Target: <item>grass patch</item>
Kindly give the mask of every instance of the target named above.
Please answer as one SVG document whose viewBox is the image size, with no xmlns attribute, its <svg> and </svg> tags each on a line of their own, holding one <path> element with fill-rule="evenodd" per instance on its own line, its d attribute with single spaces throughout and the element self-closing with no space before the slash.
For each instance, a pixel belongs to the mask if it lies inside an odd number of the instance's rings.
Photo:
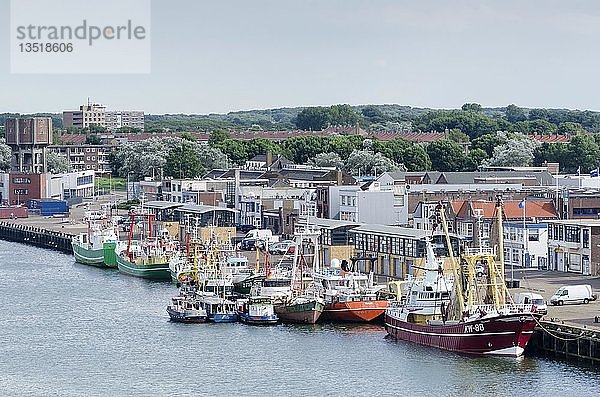
<svg viewBox="0 0 600 397">
<path fill-rule="evenodd" d="M 102 177 L 95 177 L 95 186 L 97 190 L 100 189 L 116 191 L 126 191 L 126 178 L 114 177 L 110 178 Z"/>
</svg>

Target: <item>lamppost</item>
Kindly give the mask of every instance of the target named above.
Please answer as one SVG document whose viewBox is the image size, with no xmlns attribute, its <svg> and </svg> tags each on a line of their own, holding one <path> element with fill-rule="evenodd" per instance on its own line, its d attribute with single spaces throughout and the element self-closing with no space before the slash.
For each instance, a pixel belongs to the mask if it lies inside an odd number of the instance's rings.
<svg viewBox="0 0 600 397">
<path fill-rule="evenodd" d="M 130 187 L 129 185 L 130 181 L 130 177 L 129 176 L 134 173 L 131 171 L 130 170 L 127 174 L 127 184 L 126 188 L 127 192 L 127 200 L 128 202 L 130 198 L 129 191 Z"/>
</svg>

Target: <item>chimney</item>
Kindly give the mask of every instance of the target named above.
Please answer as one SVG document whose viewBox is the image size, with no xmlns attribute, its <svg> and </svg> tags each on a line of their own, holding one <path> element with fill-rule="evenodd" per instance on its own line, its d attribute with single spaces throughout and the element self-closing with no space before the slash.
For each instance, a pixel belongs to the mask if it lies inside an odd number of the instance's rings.
<svg viewBox="0 0 600 397">
<path fill-rule="evenodd" d="M 270 170 L 272 163 L 272 152 L 271 150 L 267 150 L 266 155 L 266 167 L 267 171 L 271 171 Z"/>
<path fill-rule="evenodd" d="M 337 186 L 342 186 L 343 180 L 342 176 L 342 171 L 339 169 L 337 169 L 336 172 L 336 178 Z"/>
</svg>

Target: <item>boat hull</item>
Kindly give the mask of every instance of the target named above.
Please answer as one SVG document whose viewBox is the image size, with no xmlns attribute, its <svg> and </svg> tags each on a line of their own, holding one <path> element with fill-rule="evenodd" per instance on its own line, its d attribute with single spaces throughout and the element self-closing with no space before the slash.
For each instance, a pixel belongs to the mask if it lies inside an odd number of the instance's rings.
<svg viewBox="0 0 600 397">
<path fill-rule="evenodd" d="M 208 316 L 209 321 L 216 323 L 230 323 L 237 322 L 238 320 L 238 315 L 234 313 L 215 313 Z"/>
<path fill-rule="evenodd" d="M 171 279 L 169 264 L 167 263 L 140 264 L 132 263 L 121 255 L 118 255 L 116 260 L 119 271 L 125 274 L 152 280 L 165 280 L 167 281 Z"/>
<path fill-rule="evenodd" d="M 311 301 L 303 303 L 284 305 L 286 304 L 275 305 L 274 309 L 279 318 L 283 322 L 313 324 L 317 322 L 321 315 L 324 309 L 324 304 L 317 301 Z"/>
<path fill-rule="evenodd" d="M 449 325 L 431 325 L 410 323 L 399 319 L 386 313 L 385 318 L 385 328 L 390 336 L 397 339 L 409 341 L 423 345 L 431 346 L 446 350 L 475 355 L 488 355 L 517 357 L 522 355 L 527 344 L 533 333 L 536 322 L 533 314 L 519 313 Z"/>
<path fill-rule="evenodd" d="M 368 301 L 362 301 L 342 302 L 326 304 L 320 319 L 324 321 L 341 322 L 371 322 L 383 314 L 387 306 L 387 300 L 370 300 Z"/>
<path fill-rule="evenodd" d="M 72 243 L 73 252 L 76 262 L 88 265 L 99 267 L 106 267 L 104 260 L 104 248 L 96 249 L 89 249 L 82 246 L 76 243 Z"/>
<path fill-rule="evenodd" d="M 277 316 L 253 316 L 243 313 L 238 313 L 239 321 L 245 324 L 252 325 L 272 325 L 277 324 L 278 320 Z"/>
<path fill-rule="evenodd" d="M 172 309 L 171 307 L 167 307 L 166 311 L 169 315 L 171 322 L 190 323 L 203 323 L 207 321 L 207 316 L 204 314 L 190 314 Z"/>
</svg>

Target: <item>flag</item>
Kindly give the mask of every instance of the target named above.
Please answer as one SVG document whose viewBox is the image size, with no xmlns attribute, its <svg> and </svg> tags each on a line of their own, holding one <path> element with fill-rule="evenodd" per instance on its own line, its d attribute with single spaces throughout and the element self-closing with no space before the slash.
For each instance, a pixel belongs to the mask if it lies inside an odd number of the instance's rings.
<svg viewBox="0 0 600 397">
<path fill-rule="evenodd" d="M 599 170 L 600 172 L 599 168 L 597 168 L 593 170 L 590 173 L 590 177 L 598 177 L 599 175 Z"/>
<path fill-rule="evenodd" d="M 525 199 L 522 199 L 519 203 L 519 208 L 524 208 L 525 206 Z"/>
</svg>

